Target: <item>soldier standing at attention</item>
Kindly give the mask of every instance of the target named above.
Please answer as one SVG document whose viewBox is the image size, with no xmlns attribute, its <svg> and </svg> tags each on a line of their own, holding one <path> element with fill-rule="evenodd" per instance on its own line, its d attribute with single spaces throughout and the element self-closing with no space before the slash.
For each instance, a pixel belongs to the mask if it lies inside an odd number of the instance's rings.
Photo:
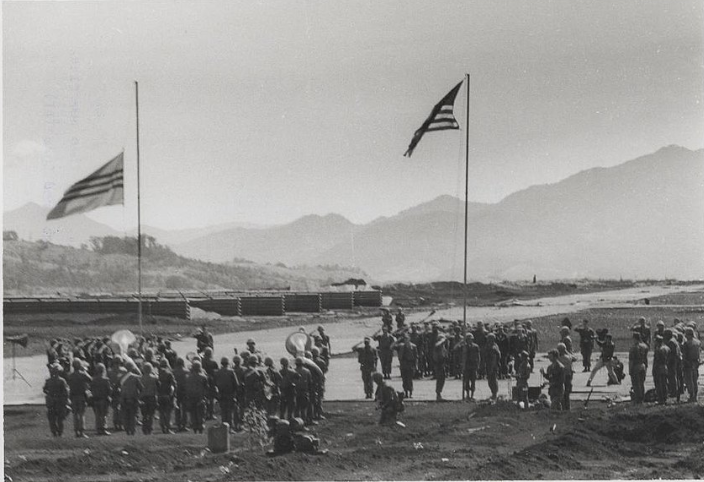
<svg viewBox="0 0 704 482">
<path fill-rule="evenodd" d="M 406 397 L 412 397 L 413 389 L 413 378 L 417 370 L 418 364 L 418 350 L 415 344 L 411 342 L 410 336 L 407 332 L 402 335 L 402 341 L 397 346 L 398 356 L 404 393 Z"/>
<path fill-rule="evenodd" d="M 187 430 L 188 413 L 186 391 L 186 380 L 188 376 L 188 372 L 185 368 L 185 362 L 183 358 L 179 357 L 176 360 L 175 367 L 173 372 L 176 385 L 176 399 L 177 405 L 175 415 L 175 421 L 177 432 L 183 432 Z"/>
<path fill-rule="evenodd" d="M 91 384 L 91 390 L 93 397 L 93 407 L 95 418 L 96 431 L 98 435 L 110 435 L 106 428 L 108 411 L 110 406 L 110 399 L 112 392 L 110 381 L 106 375 L 105 365 L 99 362 L 95 364 L 95 374 L 92 379 Z"/>
<path fill-rule="evenodd" d="M 463 382 L 463 389 L 466 393 L 469 400 L 473 400 L 476 386 L 477 372 L 481 362 L 481 349 L 474 341 L 474 337 L 472 333 L 468 333 L 465 338 L 465 344 L 463 348 L 463 361 L 464 365 Z"/>
<path fill-rule="evenodd" d="M 516 384 L 518 395 L 518 400 L 524 402 L 524 407 L 528 407 L 528 396 L 529 380 L 531 373 L 529 354 L 529 351 L 522 351 L 519 355 L 516 361 Z"/>
<path fill-rule="evenodd" d="M 311 374 L 315 383 L 315 397 L 313 413 L 313 419 L 318 420 L 325 419 L 323 407 L 322 403 L 323 403 L 325 396 L 325 388 L 326 378 L 325 374 L 328 370 L 328 366 L 324 360 L 323 360 L 317 347 L 312 347 L 311 349 L 312 361 L 320 368 L 322 375 L 316 381 L 316 375 L 315 377 L 312 370 Z"/>
<path fill-rule="evenodd" d="M 682 348 L 683 356 L 683 371 L 685 384 L 689 393 L 688 402 L 696 402 L 698 393 L 698 381 L 701 352 L 701 342 L 694 337 L 695 332 L 694 328 L 688 326 L 685 330 L 685 336 L 686 340 L 683 344 Z"/>
<path fill-rule="evenodd" d="M 301 357 L 297 357 L 295 361 L 297 377 L 295 388 L 296 399 L 295 416 L 304 419 L 305 423 L 309 425 L 312 421 L 308 415 L 308 406 L 310 402 L 310 392 L 312 385 L 312 376 L 310 370 L 303 366 L 303 360 Z"/>
<path fill-rule="evenodd" d="M 551 401 L 551 409 L 556 410 L 561 410 L 564 397 L 564 367 L 558 360 L 558 351 L 554 349 L 548 352 L 548 356 L 550 363 L 546 371 L 541 367 L 541 374 L 549 381 L 549 389 L 548 393 Z"/>
<path fill-rule="evenodd" d="M 194 360 L 185 382 L 185 393 L 187 402 L 188 410 L 191 416 L 191 423 L 194 433 L 203 433 L 203 427 L 205 411 L 205 398 L 209 387 L 207 377 L 202 370 L 201 361 Z"/>
<path fill-rule="evenodd" d="M 87 404 L 87 394 L 92 380 L 85 370 L 83 363 L 80 359 L 73 359 L 73 371 L 69 376 L 67 381 L 68 383 L 72 409 L 73 411 L 73 419 L 75 435 L 78 438 L 88 438 L 84 431 L 85 417 L 85 412 Z"/>
<path fill-rule="evenodd" d="M 174 399 L 176 391 L 176 381 L 173 372 L 171 371 L 168 359 L 165 357 L 159 361 L 159 368 L 157 388 L 157 401 L 159 413 L 159 420 L 162 433 L 167 434 L 171 434 L 175 433 L 171 429 L 171 421 L 174 404 Z"/>
<path fill-rule="evenodd" d="M 214 411 L 215 389 L 214 378 L 215 372 L 219 369 L 218 364 L 213 358 L 213 350 L 211 347 L 207 347 L 203 352 L 202 367 L 208 379 L 209 388 L 206 397 L 206 411 L 205 420 L 212 420 L 214 417 Z"/>
<path fill-rule="evenodd" d="M 46 380 L 43 389 L 46 398 L 47 414 L 52 435 L 56 437 L 61 437 L 63 433 L 64 423 L 63 423 L 67 413 L 67 406 L 69 402 L 69 388 L 65 379 L 59 376 L 62 369 L 60 365 L 54 363 L 49 366 L 50 378 Z"/>
<path fill-rule="evenodd" d="M 531 372 L 534 368 L 534 361 L 537 351 L 539 347 L 539 341 L 538 334 L 537 330 L 533 329 L 531 320 L 526 320 L 525 323 L 526 330 L 526 334 L 528 338 L 529 354 L 529 361 Z"/>
<path fill-rule="evenodd" d="M 487 342 L 485 350 L 486 366 L 486 375 L 489 387 L 491 391 L 491 399 L 495 401 L 498 395 L 498 381 L 499 367 L 501 355 L 500 349 L 496 343 L 496 336 L 492 333 L 487 334 Z"/>
<path fill-rule="evenodd" d="M 395 319 L 397 326 L 397 330 L 401 330 L 405 326 L 405 322 L 406 318 L 402 308 L 399 308 L 397 313 L 395 317 Z"/>
<path fill-rule="evenodd" d="M 682 354 L 679 343 L 677 341 L 674 337 L 671 329 L 666 329 L 664 332 L 664 344 L 667 345 L 670 350 L 667 364 L 668 368 L 668 381 L 667 379 L 668 393 L 669 397 L 675 397 L 678 404 L 680 400 L 680 395 L 679 372 L 681 371 L 682 359 Z"/>
<path fill-rule="evenodd" d="M 112 361 L 111 367 L 108 373 L 108 377 L 111 384 L 113 417 L 113 430 L 120 431 L 123 429 L 123 420 L 120 397 L 120 380 L 127 372 L 123 365 L 123 359 L 121 355 L 115 355 Z"/>
<path fill-rule="evenodd" d="M 221 366 L 214 376 L 214 382 L 218 395 L 218 402 L 220 407 L 221 417 L 221 422 L 230 424 L 230 428 L 234 430 L 233 417 L 233 409 L 235 405 L 235 399 L 238 386 L 238 381 L 234 371 L 229 366 L 229 359 L 226 357 L 221 357 Z"/>
<path fill-rule="evenodd" d="M 141 379 L 141 374 L 135 364 L 131 361 L 126 364 L 127 373 L 120 379 L 121 389 L 121 405 L 124 417 L 123 421 L 125 431 L 127 435 L 135 435 L 137 413 L 141 394 L 143 386 Z"/>
<path fill-rule="evenodd" d="M 281 393 L 280 410 L 279 415 L 281 419 L 290 419 L 294 417 L 295 405 L 295 389 L 296 379 L 298 376 L 296 372 L 290 368 L 288 359 L 284 357 L 280 359 L 281 368 L 279 372 L 281 382 L 280 389 Z"/>
<path fill-rule="evenodd" d="M 374 338 L 378 343 L 377 352 L 378 350 L 379 357 L 381 364 L 381 370 L 385 379 L 390 379 L 393 360 L 393 350 L 392 348 L 396 340 L 394 336 L 390 334 L 389 329 L 385 324 L 382 328 L 382 334 Z"/>
<path fill-rule="evenodd" d="M 632 385 L 632 400 L 634 404 L 638 404 L 643 403 L 645 391 L 644 385 L 645 381 L 647 365 L 647 358 L 648 348 L 646 344 L 641 341 L 641 334 L 638 332 L 634 332 L 632 345 L 629 351 L 629 373 Z"/>
<path fill-rule="evenodd" d="M 264 389 L 265 377 L 263 373 L 257 369 L 257 356 L 250 356 L 248 359 L 248 366 L 245 370 L 243 379 L 244 383 L 245 397 L 245 408 L 249 409 L 253 406 L 259 409 L 263 408 L 264 395 L 263 391 Z"/>
<path fill-rule="evenodd" d="M 476 328 L 472 332 L 474 338 L 474 342 L 478 345 L 480 349 L 482 354 L 478 371 L 478 379 L 483 379 L 485 375 L 486 371 L 486 361 L 485 350 L 487 342 L 487 334 L 484 327 L 483 323 L 481 321 L 477 321 Z"/>
<path fill-rule="evenodd" d="M 594 342 L 596 335 L 593 329 L 588 326 L 589 320 L 584 319 L 580 328 L 576 328 L 575 330 L 580 336 L 580 352 L 581 350 L 583 368 L 582 372 L 586 373 L 591 371 L 591 357 L 593 350 Z"/>
<path fill-rule="evenodd" d="M 656 392 L 657 402 L 659 404 L 665 404 L 667 400 L 667 376 L 668 372 L 667 363 L 670 351 L 669 347 L 663 342 L 663 338 L 660 334 L 656 334 L 655 336 L 653 366 L 652 374 Z"/>
<path fill-rule="evenodd" d="M 360 367 L 365 394 L 365 399 L 371 399 L 373 396 L 373 386 L 371 378 L 371 374 L 376 371 L 378 358 L 376 349 L 370 345 L 371 341 L 371 337 L 364 337 L 364 346 L 360 348 L 356 346 L 352 349 L 358 352 L 358 361 Z"/>
<path fill-rule="evenodd" d="M 266 357 L 264 361 L 264 364 L 266 368 L 265 374 L 266 382 L 269 388 L 269 391 L 265 398 L 265 408 L 269 416 L 274 416 L 278 413 L 281 401 L 281 375 L 274 367 L 274 362 L 272 358 Z"/>
<path fill-rule="evenodd" d="M 150 362 L 145 362 L 143 368 L 142 383 L 143 387 L 141 395 L 142 427 L 143 434 L 148 435 L 152 434 L 154 416 L 157 406 L 157 396 L 158 392 L 157 388 L 158 382 L 158 378 Z"/>
<path fill-rule="evenodd" d="M 570 395 L 572 392 L 573 385 L 572 384 L 574 371 L 573 370 L 572 365 L 575 358 L 572 354 L 568 353 L 564 344 L 560 343 L 557 344 L 558 360 L 564 368 L 564 384 L 562 410 L 570 410 L 571 406 L 570 401 Z"/>
<path fill-rule="evenodd" d="M 444 387 L 446 377 L 445 372 L 445 368 L 448 356 L 448 341 L 445 337 L 444 333 L 439 331 L 434 345 L 432 354 L 433 358 L 435 376 L 436 380 L 436 401 L 443 401 L 442 395 L 442 391 Z"/>
<path fill-rule="evenodd" d="M 511 343 L 512 339 L 509 336 L 504 325 L 496 326 L 496 333 L 495 333 L 497 345 L 501 351 L 500 370 L 500 378 L 504 378 L 508 377 L 510 372 L 509 367 L 509 360 L 512 353 L 511 350 Z M 518 364 L 518 353 L 514 358 L 516 365 Z"/>
</svg>

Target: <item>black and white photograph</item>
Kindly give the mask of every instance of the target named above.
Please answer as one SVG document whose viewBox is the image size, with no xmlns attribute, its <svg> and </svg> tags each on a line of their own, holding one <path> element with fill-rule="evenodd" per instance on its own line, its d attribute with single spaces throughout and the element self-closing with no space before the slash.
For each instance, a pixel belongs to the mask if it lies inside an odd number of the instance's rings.
<svg viewBox="0 0 704 482">
<path fill-rule="evenodd" d="M 142 0 L 2 0 L 2 116 L 3 470 L 5 482 L 176 482 L 294 480 L 671 480 L 704 479 L 704 373 L 701 337 L 704 333 L 704 3 L 699 0 Z"/>
</svg>

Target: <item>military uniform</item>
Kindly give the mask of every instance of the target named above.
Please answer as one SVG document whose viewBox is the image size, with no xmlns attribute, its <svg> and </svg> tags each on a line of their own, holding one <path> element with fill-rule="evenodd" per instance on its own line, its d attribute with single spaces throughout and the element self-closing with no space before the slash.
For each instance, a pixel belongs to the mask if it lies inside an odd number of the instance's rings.
<svg viewBox="0 0 704 482">
<path fill-rule="evenodd" d="M 665 404 L 667 399 L 667 380 L 668 370 L 667 363 L 670 351 L 669 347 L 665 344 L 661 344 L 654 349 L 652 374 L 656 392 L 657 402 L 660 404 Z"/>
<path fill-rule="evenodd" d="M 233 410 L 235 406 L 235 402 L 238 386 L 239 384 L 235 372 L 229 366 L 229 362 L 224 364 L 223 363 L 214 376 L 214 383 L 218 393 L 218 402 L 220 407 L 221 419 L 222 423 L 227 423 L 234 428 L 233 417 Z"/>
<path fill-rule="evenodd" d="M 74 429 L 76 437 L 86 437 L 84 425 L 85 423 L 85 412 L 87 405 L 87 393 L 90 389 L 91 377 L 81 368 L 73 371 L 69 376 L 67 381 L 68 383 L 72 409 L 73 413 L 73 419 Z"/>
<path fill-rule="evenodd" d="M 686 340 L 682 346 L 683 358 L 683 369 L 684 381 L 689 394 L 689 402 L 696 402 L 698 394 L 698 381 L 701 352 L 701 342 L 695 338 L 692 331 L 692 337 Z"/>
<path fill-rule="evenodd" d="M 358 349 L 358 360 L 360 367 L 364 389 L 366 398 L 369 399 L 373 397 L 373 388 L 371 374 L 376 371 L 378 358 L 376 349 L 370 346 L 366 345 L 363 347 Z"/>
<path fill-rule="evenodd" d="M 297 361 L 295 370 L 298 376 L 296 381 L 295 390 L 296 405 L 294 415 L 293 416 L 303 418 L 307 424 L 311 421 L 308 416 L 308 406 L 310 402 L 310 392 L 312 384 L 312 376 L 310 371 L 300 363 Z"/>
<path fill-rule="evenodd" d="M 472 341 L 468 341 L 463 348 L 464 371 L 463 378 L 464 390 L 469 393 L 470 398 L 473 397 L 476 386 L 477 372 L 481 362 L 481 351 L 478 345 Z"/>
<path fill-rule="evenodd" d="M 108 411 L 110 406 L 112 390 L 110 381 L 105 374 L 105 370 L 104 365 L 100 364 L 96 370 L 96 374 L 93 376 L 90 387 L 93 399 L 93 409 L 95 417 L 96 432 L 101 435 L 110 435 L 106 428 Z"/>
<path fill-rule="evenodd" d="M 69 402 L 69 388 L 65 379 L 59 376 L 59 370 L 53 367 L 51 377 L 46 380 L 43 389 L 45 396 L 47 411 L 47 415 L 52 435 L 58 437 L 62 436 L 64 427 L 64 420 L 67 414 L 67 406 Z"/>
<path fill-rule="evenodd" d="M 157 398 L 158 392 L 157 388 L 158 382 L 158 378 L 157 374 L 153 372 L 153 368 L 151 363 L 145 363 L 144 368 L 144 372 L 142 378 L 142 392 L 140 397 L 142 416 L 142 430 L 143 434 L 148 435 L 152 433 L 154 417 L 157 407 Z"/>
<path fill-rule="evenodd" d="M 202 433 L 204 428 L 205 403 L 205 399 L 209 389 L 208 379 L 204 372 L 200 368 L 200 363 L 194 363 L 185 380 L 185 393 L 188 411 L 190 413 L 191 423 L 194 433 Z"/>
<path fill-rule="evenodd" d="M 489 387 L 491 391 L 491 398 L 496 400 L 498 393 L 498 381 L 499 367 L 501 355 L 500 349 L 491 338 L 493 337 L 488 337 L 487 344 L 485 351 L 485 355 L 482 359 L 486 359 L 486 375 Z"/>
<path fill-rule="evenodd" d="M 393 359 L 393 350 L 392 348 L 396 340 L 390 333 L 385 332 L 374 338 L 378 343 L 377 350 L 381 364 L 381 368 L 384 378 L 391 379 L 391 374 Z"/>
<path fill-rule="evenodd" d="M 548 392 L 551 402 L 551 408 L 554 410 L 561 410 L 564 397 L 564 366 L 555 359 L 548 367 L 545 376 L 548 380 L 549 384 L 549 388 Z"/>
<path fill-rule="evenodd" d="M 124 429 L 127 435 L 135 435 L 137 414 L 140 399 L 143 386 L 140 376 L 132 371 L 129 371 L 123 375 L 120 382 L 121 386 L 120 396 L 121 398 L 121 404 L 123 416 L 123 423 Z"/>
<path fill-rule="evenodd" d="M 176 386 L 175 376 L 168 366 L 160 365 L 158 376 L 157 391 L 157 401 L 159 416 L 160 427 L 163 433 L 172 433 L 172 429 L 171 422 L 175 400 Z"/>
<path fill-rule="evenodd" d="M 641 338 L 639 334 L 633 334 L 639 337 L 630 348 L 629 353 L 629 374 L 631 378 L 632 388 L 632 400 L 634 404 L 641 404 L 644 400 L 645 389 L 644 387 L 647 365 L 647 360 L 648 346 L 641 341 L 636 341 Z"/>
<path fill-rule="evenodd" d="M 587 372 L 591 371 L 591 357 L 593 350 L 594 342 L 596 335 L 593 329 L 587 326 L 574 329 L 580 336 L 580 351 L 582 356 L 583 372 Z"/>
<path fill-rule="evenodd" d="M 415 344 L 410 341 L 410 339 L 406 339 L 402 344 L 398 345 L 398 356 L 402 380 L 403 389 L 407 397 L 411 397 L 413 390 L 413 378 L 417 369 L 418 359 L 418 350 Z"/>
</svg>

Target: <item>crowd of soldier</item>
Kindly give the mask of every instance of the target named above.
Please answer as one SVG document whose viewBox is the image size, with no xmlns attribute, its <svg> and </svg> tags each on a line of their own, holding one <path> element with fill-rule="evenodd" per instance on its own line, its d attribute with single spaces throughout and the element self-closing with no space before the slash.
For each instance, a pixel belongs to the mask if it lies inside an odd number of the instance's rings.
<svg viewBox="0 0 704 482">
<path fill-rule="evenodd" d="M 406 325 L 404 312 L 398 311 L 395 330 L 390 312 L 385 311 L 382 317 L 381 333 L 365 338 L 363 347 L 355 344 L 366 398 L 373 398 L 372 379 L 380 360 L 382 380 L 390 379 L 394 353 L 398 358 L 404 397 L 413 397 L 413 379 L 431 377 L 436 380 L 436 399 L 440 402 L 446 377 L 462 378 L 462 398 L 474 399 L 477 379 L 486 378 L 491 394 L 491 400 L 496 400 L 498 392 L 498 379 L 515 377 L 518 399 L 528 405 L 528 381 L 534 368 L 535 355 L 538 348 L 538 335 L 530 320 L 522 322 L 516 321 L 510 326 L 496 324 L 493 328 L 479 321 L 472 330 L 463 330 L 459 322 L 452 322 L 445 328 L 437 321 Z M 686 388 L 690 401 L 696 401 L 701 348 L 696 323 L 692 321 L 686 323 L 675 319 L 672 328 L 665 329 L 664 321 L 657 321 L 656 331 L 652 334 L 646 319 L 641 317 L 632 328 L 634 342 L 629 349 L 628 370 L 631 379 L 633 403 L 640 404 L 645 400 L 645 376 L 648 364 L 648 353 L 652 345 L 654 350 L 652 374 L 658 403 L 665 403 L 669 395 L 679 401 Z M 569 410 L 575 370 L 572 365 L 577 361 L 571 336 L 572 323 L 565 317 L 560 328 L 560 342 L 548 352 L 549 366 L 540 373 L 546 380 L 551 408 L 558 410 Z M 620 384 L 625 375 L 623 363 L 615 356 L 615 345 L 608 329 L 593 331 L 587 319 L 574 330 L 579 336 L 579 347 L 584 372 L 589 373 L 587 387 L 602 368 L 607 368 L 609 385 Z M 592 356 L 595 345 L 602 349 L 596 364 L 592 368 Z M 373 339 L 377 342 L 376 348 L 371 345 Z"/>
<path fill-rule="evenodd" d="M 380 361 L 382 379 L 390 379 L 395 354 L 398 358 L 405 397 L 413 397 L 413 380 L 427 377 L 436 380 L 436 399 L 440 402 L 447 377 L 463 380 L 463 398 L 473 399 L 477 380 L 487 379 L 494 400 L 498 394 L 498 380 L 505 379 L 520 372 L 521 364 L 525 364 L 532 371 L 539 344 L 537 331 L 532 328 L 532 322 L 528 320 L 522 323 L 516 320 L 510 327 L 499 324 L 493 326 L 479 321 L 474 328 L 467 330 L 462 328 L 459 322 L 453 321 L 444 327 L 440 321 L 406 324 L 404 312 L 400 310 L 396 316 L 396 328 L 393 327 L 393 319 L 388 311 L 383 312 L 381 332 L 369 337 L 365 337 L 363 346 L 355 345 L 352 349 L 357 352 L 366 399 L 373 397 L 372 373 L 376 372 Z M 374 339 L 377 343 L 376 348 L 370 345 Z M 525 374 L 525 367 L 521 373 Z"/>
<path fill-rule="evenodd" d="M 156 412 L 163 433 L 184 432 L 190 427 L 195 433 L 202 433 L 205 420 L 214 419 L 216 403 L 219 408 L 221 421 L 229 424 L 233 431 L 242 430 L 246 410 L 256 409 L 286 419 L 300 417 L 308 424 L 323 418 L 323 403 L 326 373 L 329 365 L 330 340 L 321 326 L 312 338 L 316 344 L 303 355 L 309 359 L 305 364 L 303 357 L 297 356 L 292 368 L 288 358 L 281 358 L 278 371 L 272 359 L 263 355 L 252 338 L 247 341 L 247 348 L 238 354 L 236 347 L 232 362 L 224 356 L 218 364 L 213 358 L 213 337 L 203 328 L 196 333 L 197 352 L 182 359 L 172 348 L 168 340 L 142 338 L 124 356 L 116 353 L 110 346 L 109 339 L 76 340 L 68 351 L 67 344 L 54 340 L 47 351 L 50 376 L 44 386 L 49 423 L 52 434 L 59 437 L 63 434 L 63 420 L 72 411 L 75 436 L 86 438 L 84 417 L 87 406 L 93 406 L 97 435 L 108 435 L 107 420 L 111 408 L 113 430 L 134 435 L 139 424 L 144 434 L 151 434 Z M 138 423 L 139 410 L 142 418 Z"/>
</svg>

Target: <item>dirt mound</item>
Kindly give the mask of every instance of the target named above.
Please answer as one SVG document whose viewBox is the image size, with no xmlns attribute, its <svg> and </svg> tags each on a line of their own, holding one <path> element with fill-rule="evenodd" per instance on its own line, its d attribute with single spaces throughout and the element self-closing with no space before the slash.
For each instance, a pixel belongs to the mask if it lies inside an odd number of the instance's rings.
<svg viewBox="0 0 704 482">
<path fill-rule="evenodd" d="M 251 445 L 243 433 L 232 437 L 233 450 L 226 454 L 213 454 L 205 449 L 205 436 L 193 433 L 128 437 L 121 433 L 86 440 L 69 437 L 57 441 L 48 434 L 44 407 L 5 408 L 5 471 L 15 480 L 75 480 L 108 481 L 145 480 L 168 482 L 181 480 L 332 480 L 601 479 L 701 478 L 704 473 L 704 407 L 692 404 L 661 407 L 653 405 L 634 407 L 625 404 L 610 408 L 602 404 L 591 405 L 587 411 L 555 412 L 548 410 L 520 410 L 506 401 L 491 405 L 454 402 L 440 404 L 409 402 L 402 418 L 403 425 L 381 426 L 377 424 L 379 415 L 370 402 L 332 402 L 327 405 L 328 418 L 310 429 L 329 453 L 319 456 L 297 453 L 268 457 L 259 445 Z M 91 414 L 87 413 L 87 426 L 92 426 Z"/>
<path fill-rule="evenodd" d="M 698 442 L 704 441 L 704 407 L 693 405 L 688 406 L 667 406 L 655 411 L 651 409 L 636 411 L 631 410 L 617 413 L 610 419 L 608 424 L 600 424 L 592 428 L 594 431 L 610 439 L 645 444 L 672 444 Z"/>
</svg>

